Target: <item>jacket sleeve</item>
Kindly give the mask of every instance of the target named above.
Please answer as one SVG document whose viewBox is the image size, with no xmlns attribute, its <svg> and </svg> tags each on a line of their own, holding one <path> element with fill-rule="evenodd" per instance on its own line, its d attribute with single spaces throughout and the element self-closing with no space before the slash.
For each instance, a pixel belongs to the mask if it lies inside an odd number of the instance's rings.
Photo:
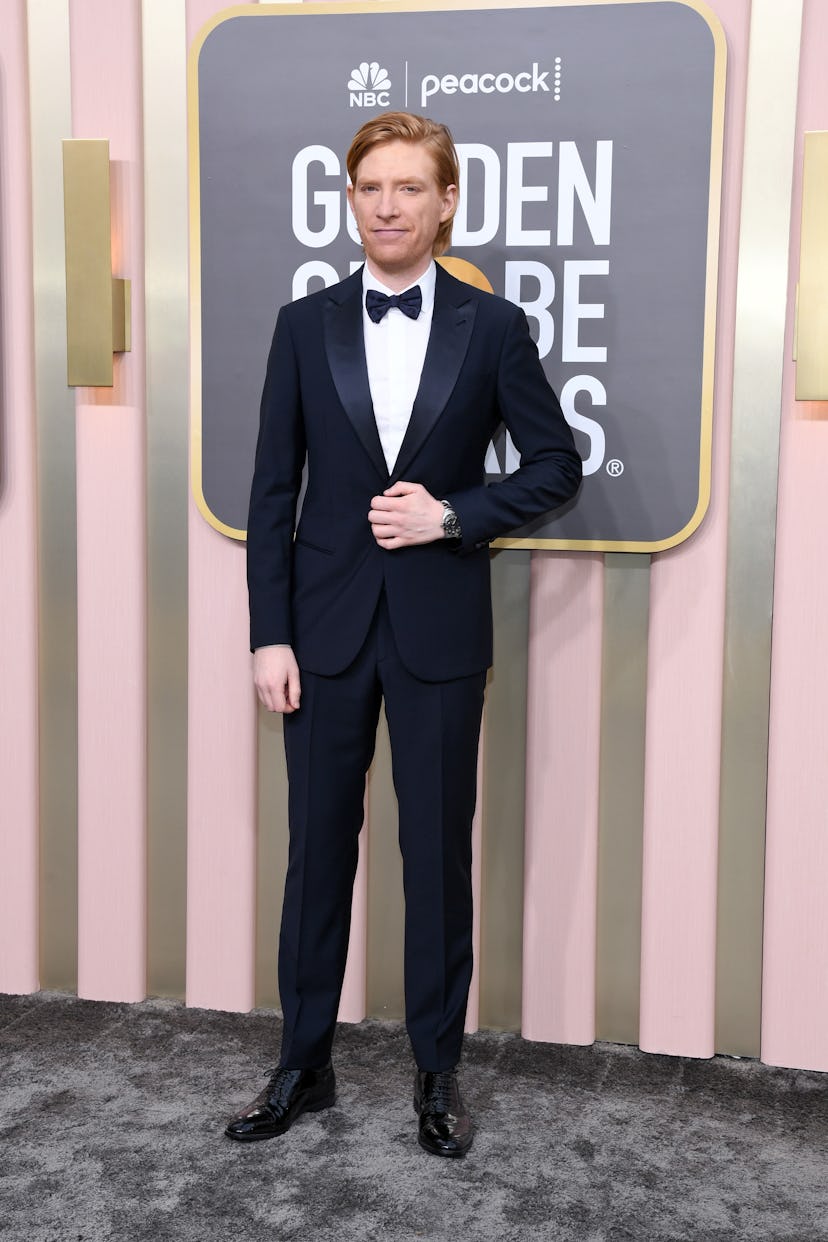
<svg viewBox="0 0 828 1242">
<path fill-rule="evenodd" d="M 546 378 L 524 314 L 517 306 L 505 332 L 497 372 L 497 395 L 499 411 L 521 457 L 520 466 L 511 476 L 497 483 L 451 492 L 450 499 L 460 519 L 462 534 L 461 550 L 470 550 L 521 526 L 532 519 L 557 508 L 575 495 L 582 479 L 582 462 L 556 396 Z"/>
<path fill-rule="evenodd" d="M 272 644 L 292 644 L 291 593 L 294 527 L 306 450 L 298 371 L 287 309 L 283 307 L 279 314 L 269 355 L 260 411 L 260 422 L 249 508 L 247 540 L 247 570 L 250 610 L 250 650 Z"/>
</svg>

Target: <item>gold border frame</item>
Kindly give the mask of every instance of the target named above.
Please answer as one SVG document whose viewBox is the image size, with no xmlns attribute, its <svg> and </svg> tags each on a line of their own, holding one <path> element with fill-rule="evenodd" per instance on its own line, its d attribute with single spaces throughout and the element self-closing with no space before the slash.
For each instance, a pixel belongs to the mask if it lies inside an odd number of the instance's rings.
<svg viewBox="0 0 828 1242">
<path fill-rule="evenodd" d="M 652 4 L 665 0 L 368 0 L 364 3 L 313 2 L 305 3 L 236 5 L 218 12 L 199 30 L 190 49 L 188 65 L 188 103 L 190 238 L 190 316 L 191 488 L 198 511 L 212 527 L 227 536 L 244 542 L 247 531 L 229 526 L 213 514 L 204 498 L 202 466 L 201 310 L 200 153 L 199 149 L 198 66 L 202 46 L 212 31 L 229 19 L 284 14 L 309 17 L 342 13 L 474 11 L 508 9 L 581 7 L 614 4 Z M 718 16 L 701 0 L 669 0 L 698 13 L 707 23 L 714 41 L 714 62 L 706 271 L 705 318 L 703 341 L 698 505 L 688 523 L 670 538 L 648 542 L 599 540 L 527 539 L 502 538 L 492 542 L 492 547 L 501 548 L 650 553 L 666 550 L 685 541 L 699 526 L 708 508 L 711 488 L 716 319 L 727 49 L 725 34 Z"/>
</svg>

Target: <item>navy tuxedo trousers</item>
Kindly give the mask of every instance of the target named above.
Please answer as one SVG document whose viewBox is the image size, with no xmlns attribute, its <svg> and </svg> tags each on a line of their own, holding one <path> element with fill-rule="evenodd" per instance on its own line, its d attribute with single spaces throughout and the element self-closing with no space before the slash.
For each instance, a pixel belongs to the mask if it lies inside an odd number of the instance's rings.
<svg viewBox="0 0 828 1242">
<path fill-rule="evenodd" d="M 352 664 L 334 677 L 302 672 L 302 707 L 283 721 L 289 784 L 290 846 L 279 947 L 279 980 L 284 1026 L 280 1065 L 290 1067 L 320 1068 L 330 1056 L 348 946 L 352 893 L 362 821 L 366 774 L 373 756 L 380 706 L 384 698 L 392 751 L 393 778 L 399 806 L 399 838 L 403 859 L 405 902 L 405 992 L 407 1028 L 418 1068 L 434 1071 L 452 1068 L 460 1057 L 472 961 L 471 829 L 476 795 L 477 752 L 486 674 L 482 673 L 447 681 L 425 682 L 411 675 L 399 657 L 383 594 L 364 646 Z M 391 830 L 391 825 L 373 824 L 372 832 Z"/>
</svg>

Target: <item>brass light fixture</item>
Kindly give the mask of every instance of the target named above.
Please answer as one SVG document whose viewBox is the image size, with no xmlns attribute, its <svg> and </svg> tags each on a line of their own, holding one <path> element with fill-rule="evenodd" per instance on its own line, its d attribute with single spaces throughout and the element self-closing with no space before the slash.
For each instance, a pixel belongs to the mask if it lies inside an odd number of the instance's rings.
<svg viewBox="0 0 828 1242">
<path fill-rule="evenodd" d="M 63 147 L 67 327 L 67 382 L 69 386 L 113 387 L 113 353 L 131 350 L 131 281 L 112 276 L 109 142 L 105 140 L 65 140 Z"/>
<path fill-rule="evenodd" d="M 797 288 L 797 305 L 794 350 L 796 365 L 795 395 L 797 400 L 814 401 L 828 401 L 828 131 L 813 131 L 805 133 L 799 282 Z"/>
</svg>

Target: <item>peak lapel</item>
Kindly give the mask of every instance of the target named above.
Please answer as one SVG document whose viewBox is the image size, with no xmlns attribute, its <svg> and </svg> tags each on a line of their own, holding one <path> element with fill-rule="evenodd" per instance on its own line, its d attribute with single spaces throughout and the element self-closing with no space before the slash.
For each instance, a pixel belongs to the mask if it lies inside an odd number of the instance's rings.
<svg viewBox="0 0 828 1242">
<path fill-rule="evenodd" d="M 466 292 L 462 283 L 451 278 L 438 266 L 431 331 L 419 387 L 407 429 L 391 475 L 392 482 L 404 477 L 405 470 L 443 412 L 454 388 L 470 342 L 477 306 L 473 297 Z"/>
<path fill-rule="evenodd" d="M 332 377 L 342 405 L 366 451 L 383 479 L 388 479 L 388 471 L 375 421 L 365 356 L 362 313 L 362 277 L 360 270 L 332 291 L 326 305 L 324 318 L 325 346 Z"/>
</svg>

